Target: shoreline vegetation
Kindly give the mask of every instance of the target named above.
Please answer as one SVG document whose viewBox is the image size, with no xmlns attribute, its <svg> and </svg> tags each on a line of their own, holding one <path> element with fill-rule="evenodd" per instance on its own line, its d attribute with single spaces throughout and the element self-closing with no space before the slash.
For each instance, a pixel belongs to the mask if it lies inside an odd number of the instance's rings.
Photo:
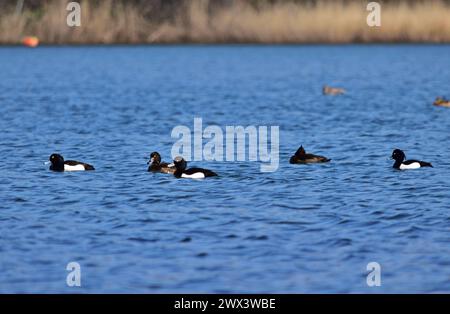
<svg viewBox="0 0 450 314">
<path fill-rule="evenodd" d="M 0 10 L 0 44 L 12 45 L 20 44 L 24 36 L 37 36 L 42 44 L 130 44 L 229 43 L 294 44 L 393 43 L 450 43 L 450 2 L 442 0 L 420 1 L 378 1 L 381 5 L 381 27 L 369 27 L 365 21 L 370 12 L 366 10 L 367 1 L 287 0 L 251 0 L 247 1 L 231 0 L 151 0 L 143 1 L 105 0 L 101 1 L 81 0 L 81 27 L 69 27 L 66 22 L 68 12 L 65 7 L 69 1 L 51 0 L 25 0 L 22 12 L 17 12 L 16 1 L 10 0 Z"/>
</svg>

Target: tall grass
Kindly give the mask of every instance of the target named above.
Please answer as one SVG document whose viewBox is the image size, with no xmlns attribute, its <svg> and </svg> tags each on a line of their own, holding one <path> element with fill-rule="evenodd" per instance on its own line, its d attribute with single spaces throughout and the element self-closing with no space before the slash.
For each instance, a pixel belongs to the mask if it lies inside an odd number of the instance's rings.
<svg viewBox="0 0 450 314">
<path fill-rule="evenodd" d="M 82 1 L 81 27 L 68 27 L 66 23 L 66 1 L 55 0 L 46 2 L 38 9 L 26 10 L 20 15 L 15 14 L 14 10 L 0 12 L 0 44 L 18 44 L 22 37 L 28 35 L 37 35 L 44 44 L 86 44 L 99 43 L 103 44 L 122 43 L 177 43 L 181 42 L 210 43 L 250 42 L 255 43 L 336 43 L 369 42 L 450 42 L 450 5 L 439 0 L 410 4 L 406 2 L 382 4 L 381 27 L 369 27 L 366 22 L 368 1 L 352 1 L 318 2 L 314 5 L 290 2 L 266 3 L 255 6 L 245 1 L 233 1 L 229 6 L 217 6 L 212 9 L 208 0 L 192 0 L 173 10 L 171 19 L 162 19 L 158 9 L 146 10 L 145 15 L 140 8 L 125 1 L 104 0 L 94 4 L 86 0 Z"/>
</svg>

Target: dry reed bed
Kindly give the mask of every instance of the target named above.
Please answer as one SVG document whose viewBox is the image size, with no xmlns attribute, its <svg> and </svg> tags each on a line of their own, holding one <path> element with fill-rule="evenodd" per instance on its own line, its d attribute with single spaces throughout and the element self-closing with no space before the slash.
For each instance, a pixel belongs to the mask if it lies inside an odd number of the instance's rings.
<svg viewBox="0 0 450 314">
<path fill-rule="evenodd" d="M 441 1 L 432 1 L 410 5 L 403 3 L 396 5 L 382 4 L 381 26 L 372 28 L 367 26 L 366 19 L 368 12 L 365 7 L 367 1 L 347 3 L 341 2 L 320 2 L 315 6 L 305 6 L 300 4 L 286 3 L 267 5 L 257 8 L 246 5 L 243 1 L 211 11 L 207 9 L 207 0 L 194 0 L 186 7 L 177 9 L 171 22 L 153 22 L 160 20 L 157 11 L 151 12 L 151 16 L 144 17 L 138 8 L 122 2 L 102 1 L 97 7 L 85 0 L 81 4 L 82 10 L 81 27 L 68 27 L 66 23 L 67 12 L 64 1 L 55 1 L 45 4 L 40 11 L 25 11 L 20 17 L 13 12 L 0 12 L 0 44 L 18 44 L 24 35 L 37 35 L 44 44 L 55 44 L 174 43 L 186 42 L 205 43 L 331 43 L 371 42 L 413 42 L 450 43 L 450 6 Z"/>
</svg>

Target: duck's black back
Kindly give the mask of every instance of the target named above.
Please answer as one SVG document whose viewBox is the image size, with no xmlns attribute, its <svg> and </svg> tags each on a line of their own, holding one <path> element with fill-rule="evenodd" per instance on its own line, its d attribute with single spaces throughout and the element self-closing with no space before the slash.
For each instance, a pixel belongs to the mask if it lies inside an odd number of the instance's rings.
<svg viewBox="0 0 450 314">
<path fill-rule="evenodd" d="M 431 163 L 423 161 L 415 160 L 406 160 L 408 161 L 404 161 L 403 164 L 408 165 L 412 164 L 413 163 L 419 163 L 421 167 L 433 167 Z"/>
</svg>

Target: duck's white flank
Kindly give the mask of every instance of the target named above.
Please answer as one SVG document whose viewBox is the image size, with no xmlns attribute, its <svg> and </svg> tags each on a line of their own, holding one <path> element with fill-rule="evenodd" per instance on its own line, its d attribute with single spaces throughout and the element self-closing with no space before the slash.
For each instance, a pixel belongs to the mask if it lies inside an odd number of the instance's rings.
<svg viewBox="0 0 450 314">
<path fill-rule="evenodd" d="M 183 178 L 200 179 L 206 178 L 205 177 L 204 173 L 200 172 L 197 172 L 190 175 L 186 174 L 183 173 L 181 176 Z"/>
<path fill-rule="evenodd" d="M 85 169 L 84 165 L 80 164 L 72 166 L 73 165 L 70 165 L 64 164 L 64 171 L 84 171 Z"/>
<path fill-rule="evenodd" d="M 420 164 L 421 163 L 415 162 L 413 163 L 412 163 L 408 165 L 403 164 L 403 163 L 401 164 L 399 169 L 402 170 L 417 169 L 421 167 Z"/>
</svg>

